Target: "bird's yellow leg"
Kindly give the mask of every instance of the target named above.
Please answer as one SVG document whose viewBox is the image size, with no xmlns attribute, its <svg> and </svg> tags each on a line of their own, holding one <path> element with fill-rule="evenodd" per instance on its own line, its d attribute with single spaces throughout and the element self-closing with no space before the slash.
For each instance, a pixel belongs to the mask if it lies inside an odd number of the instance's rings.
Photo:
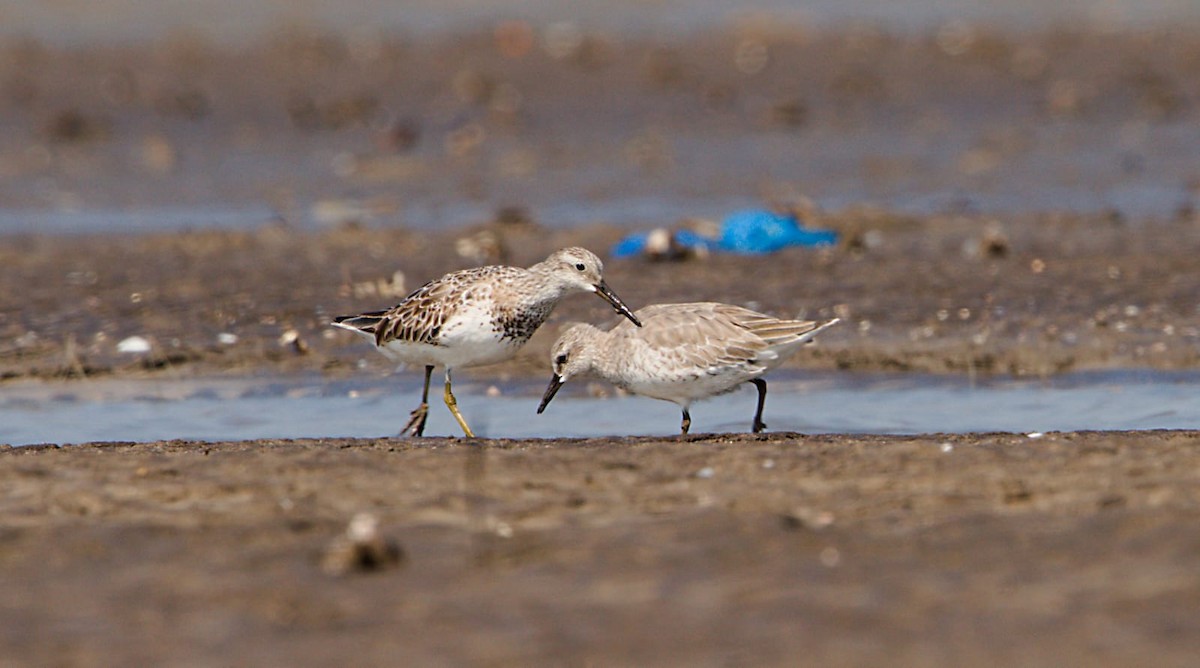
<svg viewBox="0 0 1200 668">
<path fill-rule="evenodd" d="M 451 390 L 451 374 L 448 368 L 446 372 L 445 382 L 444 401 L 447 406 L 467 437 L 475 439 L 475 435 L 472 431 L 459 411 L 457 406 L 457 402 Z"/>
</svg>

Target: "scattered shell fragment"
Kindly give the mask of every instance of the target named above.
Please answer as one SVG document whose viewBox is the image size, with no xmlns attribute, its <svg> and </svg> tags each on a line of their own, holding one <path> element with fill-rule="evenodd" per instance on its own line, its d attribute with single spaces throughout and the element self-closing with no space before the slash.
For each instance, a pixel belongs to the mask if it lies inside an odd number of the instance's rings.
<svg viewBox="0 0 1200 668">
<path fill-rule="evenodd" d="M 471 235 L 457 239 L 455 243 L 455 250 L 459 256 L 477 264 L 499 264 L 504 262 L 507 256 L 506 250 L 499 235 L 494 230 L 486 229 Z"/>
<path fill-rule="evenodd" d="M 406 275 L 398 269 L 393 275 L 390 282 L 382 279 L 358 282 L 351 286 L 351 292 L 356 299 L 368 298 L 377 296 L 387 298 L 399 298 L 407 295 L 406 284 Z"/>
<path fill-rule="evenodd" d="M 999 227 L 989 227 L 984 233 L 979 243 L 979 254 L 984 257 L 993 258 L 998 258 L 1006 256 L 1009 253 L 1010 245 L 1006 235 Z"/>
<path fill-rule="evenodd" d="M 665 228 L 656 228 L 649 233 L 646 239 L 644 250 L 646 257 L 652 260 L 683 260 L 698 257 L 707 256 L 707 249 L 699 246 L 691 246 L 681 243 L 673 232 Z"/>
<path fill-rule="evenodd" d="M 1002 227 L 997 222 L 988 225 L 978 239 L 968 239 L 964 242 L 962 250 L 966 257 L 975 258 L 998 259 L 1007 256 L 1011 250 L 1011 245 Z"/>
<path fill-rule="evenodd" d="M 294 329 L 289 329 L 279 336 L 278 343 L 281 347 L 291 347 L 297 354 L 306 354 L 309 349 L 308 345 L 300 336 L 299 332 Z"/>
<path fill-rule="evenodd" d="M 884 245 L 886 240 L 883 231 L 876 229 L 866 229 L 856 225 L 847 229 L 843 235 L 842 245 L 849 251 L 856 253 L 861 253 L 880 248 Z"/>
<path fill-rule="evenodd" d="M 151 348 L 151 344 L 146 338 L 139 336 L 130 336 L 117 343 L 117 351 L 121 353 L 136 354 L 140 354 L 150 352 Z"/>
<path fill-rule="evenodd" d="M 388 296 L 397 297 L 407 296 L 408 291 L 406 285 L 406 276 L 403 271 L 397 270 L 393 273 L 390 285 L 391 294 Z"/>
<path fill-rule="evenodd" d="M 822 530 L 832 525 L 835 520 L 834 515 L 829 511 L 806 507 L 802 507 L 784 514 L 782 518 L 785 527 L 793 529 L 806 528 L 812 530 Z"/>
<path fill-rule="evenodd" d="M 394 213 L 400 207 L 396 201 L 386 198 L 374 198 L 367 200 L 350 200 L 328 199 L 317 201 L 311 206 L 309 214 L 313 221 L 321 225 L 334 226 L 362 225 L 369 223 L 382 216 Z M 354 156 L 335 158 L 335 162 L 339 165 L 348 160 L 354 165 Z"/>
<path fill-rule="evenodd" d="M 379 571 L 396 567 L 404 561 L 405 555 L 399 545 L 379 533 L 377 516 L 367 513 L 359 513 L 351 519 L 344 534 L 340 535 L 331 542 L 322 559 L 321 566 L 324 571 L 332 575 L 341 575 Z"/>
</svg>

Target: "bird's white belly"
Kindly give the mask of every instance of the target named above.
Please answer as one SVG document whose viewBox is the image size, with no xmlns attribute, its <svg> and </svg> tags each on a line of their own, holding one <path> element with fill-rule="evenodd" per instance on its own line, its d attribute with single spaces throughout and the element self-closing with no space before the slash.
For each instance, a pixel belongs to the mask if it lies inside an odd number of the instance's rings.
<svg viewBox="0 0 1200 668">
<path fill-rule="evenodd" d="M 466 319 L 454 319 L 445 324 L 436 345 L 432 344 L 394 340 L 387 343 L 381 351 L 390 358 L 409 365 L 430 365 L 459 368 L 495 363 L 511 358 L 520 347 L 520 343 L 500 337 L 490 326 L 481 326 Z"/>
<path fill-rule="evenodd" d="M 724 368 L 712 374 L 706 373 L 680 373 L 674 374 L 634 373 L 616 383 L 629 391 L 639 395 L 670 401 L 684 406 L 696 400 L 730 391 L 738 385 L 758 375 L 734 368 Z"/>
</svg>

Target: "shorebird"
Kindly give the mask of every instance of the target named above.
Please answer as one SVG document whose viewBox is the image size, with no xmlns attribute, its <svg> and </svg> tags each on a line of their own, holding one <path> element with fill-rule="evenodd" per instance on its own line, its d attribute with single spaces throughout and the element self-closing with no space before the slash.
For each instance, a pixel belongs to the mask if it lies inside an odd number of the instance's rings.
<svg viewBox="0 0 1200 668">
<path fill-rule="evenodd" d="M 537 410 L 540 415 L 564 383 L 578 375 L 594 375 L 632 393 L 673 402 L 682 408 L 681 433 L 688 434 L 691 422 L 689 407 L 693 401 L 729 392 L 741 383 L 750 382 L 758 389 L 758 402 L 751 428 L 755 434 L 767 427 L 761 420 L 768 386 L 761 376 L 782 363 L 819 332 L 838 322 L 838 318 L 824 322 L 783 320 L 733 305 L 714 303 L 684 303 L 647 306 L 634 313 L 644 326 L 637 328 L 623 322 L 608 332 L 587 324 L 577 324 L 566 330 L 552 347 L 553 376 Z"/>
<path fill-rule="evenodd" d="M 424 385 L 420 406 L 412 412 L 400 434 L 423 435 L 428 413 L 428 397 L 431 375 L 436 365 L 445 367 L 444 401 L 467 437 L 475 436 L 457 407 L 451 388 L 452 369 L 494 363 L 510 358 L 524 345 L 565 295 L 578 292 L 594 292 L 637 327 L 642 323 L 604 282 L 602 261 L 588 250 L 576 247 L 557 250 L 543 261 L 528 268 L 487 266 L 453 272 L 424 284 L 391 309 L 335 318 L 333 324 L 371 339 L 379 351 L 395 361 L 410 365 L 425 365 Z"/>
</svg>

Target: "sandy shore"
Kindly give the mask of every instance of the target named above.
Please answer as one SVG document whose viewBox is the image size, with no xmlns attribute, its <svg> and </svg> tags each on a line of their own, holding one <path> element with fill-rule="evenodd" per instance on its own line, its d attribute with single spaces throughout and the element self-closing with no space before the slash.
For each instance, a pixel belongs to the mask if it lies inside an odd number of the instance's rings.
<svg viewBox="0 0 1200 668">
<path fill-rule="evenodd" d="M 702 299 L 737 303 L 782 316 L 844 319 L 789 364 L 798 369 L 1038 376 L 1097 368 L 1196 369 L 1200 364 L 1200 224 L 1193 152 L 1200 42 L 1189 32 L 999 34 L 963 29 L 904 39 L 869 28 L 827 35 L 754 24 L 666 45 L 587 34 L 555 43 L 515 26 L 444 42 L 333 40 L 302 34 L 235 51 L 183 38 L 143 47 L 57 50 L 26 41 L 1 47 L 0 207 L 7 211 L 88 211 L 219 204 L 280 212 L 242 230 L 144 234 L 5 235 L 0 241 L 0 380 L 371 373 L 389 365 L 356 337 L 327 327 L 332 316 L 387 307 L 431 277 L 483 262 L 535 263 L 556 247 L 581 244 L 603 255 L 629 229 L 602 215 L 564 222 L 553 205 L 565 201 L 586 212 L 628 196 L 688 203 L 739 196 L 785 205 L 961 192 L 945 205 L 911 209 L 863 204 L 812 208 L 805 221 L 842 233 L 837 248 L 671 262 L 607 260 L 607 281 L 631 306 Z M 1191 665 L 1200 651 L 1200 434 L 1191 431 L 894 437 L 702 435 L 687 441 L 630 438 L 569 441 L 344 440 L 126 443 L 0 449 L 0 663 L 6 665 L 795 665 L 798 657 L 818 665 Z M 549 344 L 564 321 L 612 321 L 599 299 L 570 298 L 513 362 L 469 372 L 477 378 L 543 378 Z M 363 512 L 378 523 L 375 570 L 363 571 L 338 536 Z M 434 211 L 526 209 L 532 224 L 454 217 L 448 229 L 417 219 L 415 201 Z M 1166 214 L 1135 213 L 1097 203 L 1131 191 Z M 650 215 L 632 222 L 638 229 L 680 222 Z M 1062 204 L 1060 193 L 1084 195 L 1086 207 Z M 148 352 L 119 351 L 134 336 Z"/>
<path fill-rule="evenodd" d="M 416 664 L 497 665 L 562 664 L 793 665 L 799 656 L 823 665 L 1130 665 L 1152 655 L 1156 666 L 1188 665 L 1200 649 L 1199 605 L 1200 434 L 1193 432 L 1097 433 L 904 437 L 700 436 L 688 441 L 629 439 L 556 442 L 364 441 L 109 444 L 0 450 L 4 611 L 0 655 L 8 665 L 213 664 L 236 660 L 295 666 Z M 378 539 L 401 550 L 400 562 L 338 575 L 338 539 L 352 516 L 369 512 L 378 523 Z"/>
</svg>

